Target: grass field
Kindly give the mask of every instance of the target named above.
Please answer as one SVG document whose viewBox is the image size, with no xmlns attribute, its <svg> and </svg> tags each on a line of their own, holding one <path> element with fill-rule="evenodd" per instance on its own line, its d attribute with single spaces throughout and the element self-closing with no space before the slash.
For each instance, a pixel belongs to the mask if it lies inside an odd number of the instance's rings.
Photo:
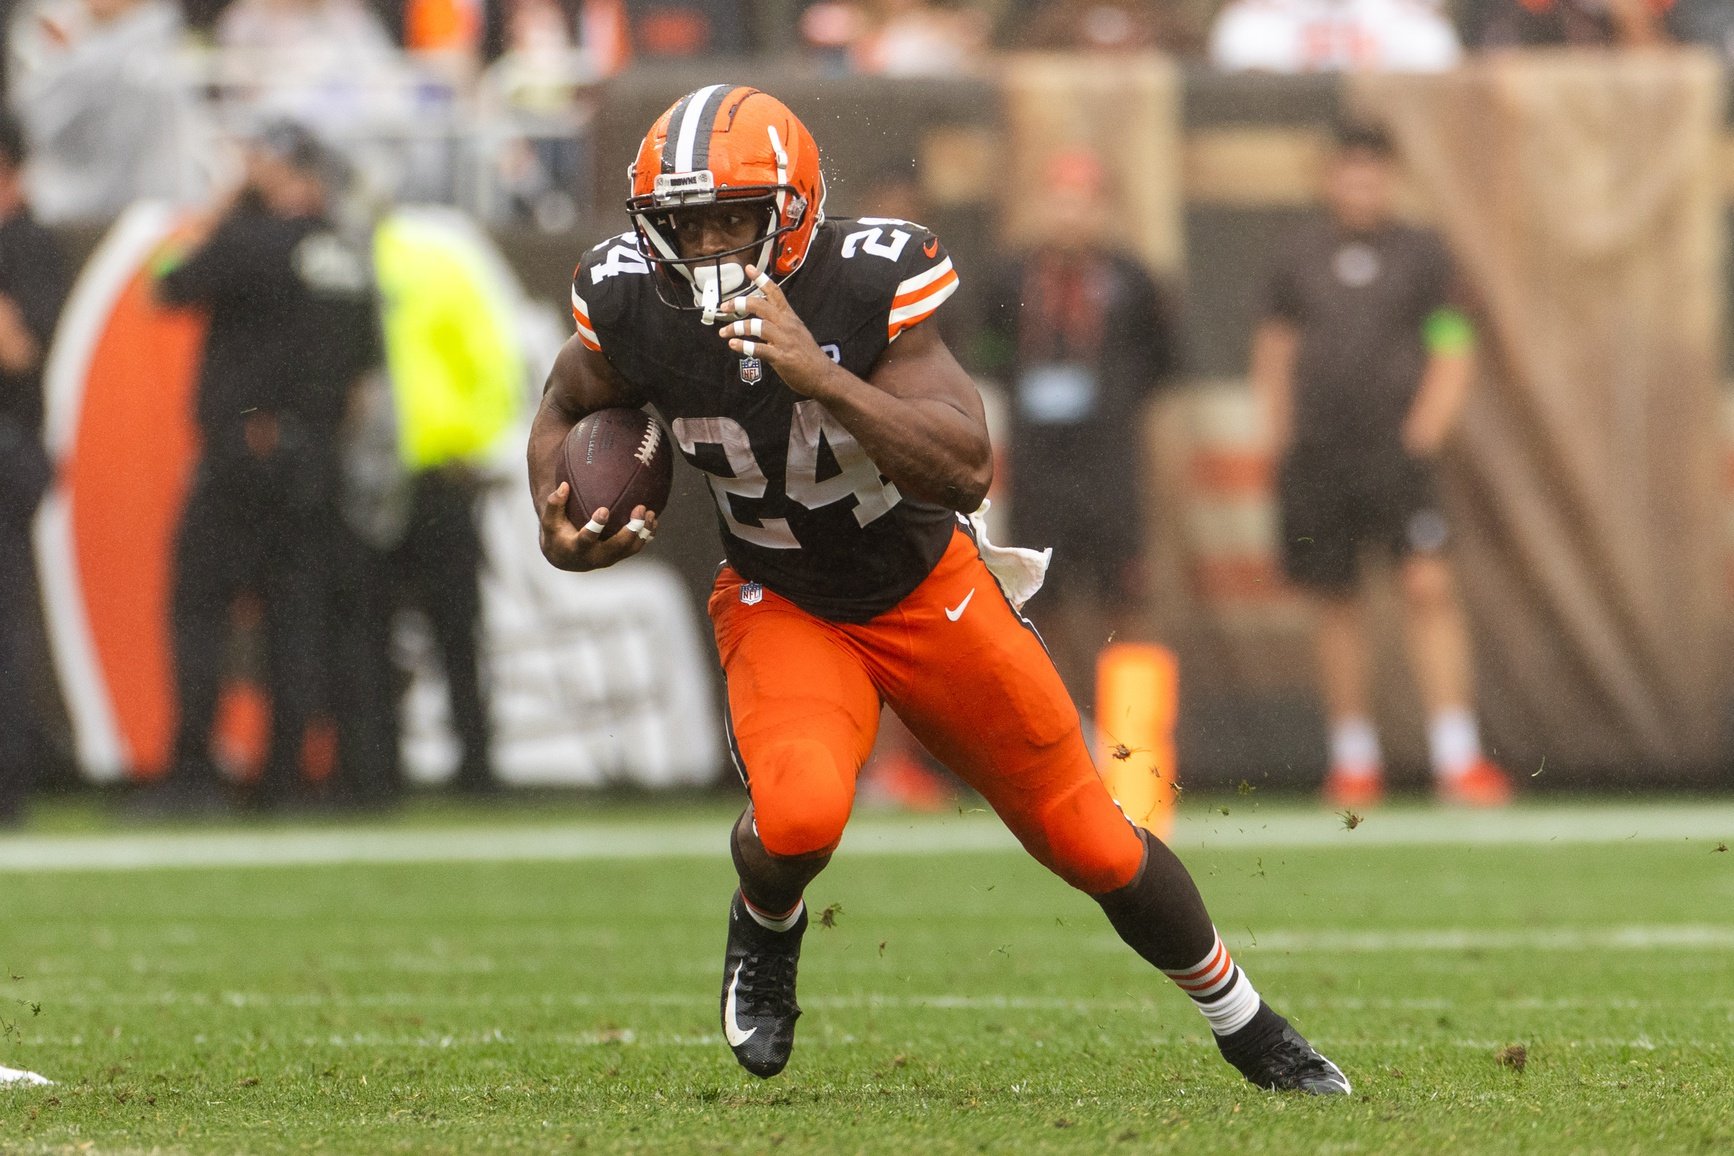
<svg viewBox="0 0 1734 1156">
<path fill-rule="evenodd" d="M 1198 1014 L 1115 940 L 1097 909 L 1015 852 L 987 816 L 859 817 L 841 854 L 808 895 L 815 912 L 834 905 L 834 927 L 811 929 L 802 963 L 803 1018 L 791 1069 L 767 1083 L 738 1071 L 720 1039 L 716 1002 L 730 873 L 722 806 L 433 814 L 369 826 L 261 826 L 154 835 L 96 830 L 75 811 L 47 817 L 50 833 L 0 837 L 0 1064 L 42 1072 L 54 1087 L 0 1089 L 0 1152 L 641 1152 L 1010 1153 L 1033 1152 L 1724 1152 L 1734 1149 L 1734 852 L 1734 807 L 1725 802 L 1527 807 L 1492 817 L 1381 810 L 1353 831 L 1325 812 L 1237 799 L 1190 805 L 1176 845 L 1198 876 L 1223 932 L 1261 990 L 1351 1074 L 1356 1095 L 1327 1103 L 1255 1092 L 1217 1059 Z"/>
</svg>

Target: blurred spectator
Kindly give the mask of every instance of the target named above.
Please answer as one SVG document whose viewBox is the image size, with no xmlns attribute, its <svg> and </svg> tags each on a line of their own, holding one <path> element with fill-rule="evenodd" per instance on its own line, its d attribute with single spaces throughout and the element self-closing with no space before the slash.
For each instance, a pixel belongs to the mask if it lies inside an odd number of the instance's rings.
<svg viewBox="0 0 1734 1156">
<path fill-rule="evenodd" d="M 854 43 L 856 69 L 864 74 L 894 76 L 946 76 L 969 70 L 978 62 L 992 27 L 984 13 L 966 6 L 943 6 L 930 0 L 879 0 L 869 9 L 868 30 Z"/>
<path fill-rule="evenodd" d="M 639 59 L 679 59 L 727 55 L 744 55 L 754 48 L 751 13 L 745 0 L 624 0 L 630 32 L 632 54 Z"/>
<path fill-rule="evenodd" d="M 337 432 L 355 384 L 381 360 L 368 259 L 333 228 L 329 215 L 333 193 L 347 177 L 342 161 L 303 126 L 275 121 L 248 147 L 245 181 L 196 223 L 183 243 L 159 260 L 158 294 L 167 304 L 203 308 L 209 317 L 196 404 L 202 450 L 177 538 L 171 614 L 179 720 L 169 778 L 154 800 L 171 809 L 215 806 L 219 781 L 208 746 L 223 677 L 230 612 L 238 593 L 252 592 L 264 605 L 267 686 L 272 718 L 269 751 L 257 799 L 264 807 L 285 802 L 298 785 L 306 726 L 320 699 L 338 478 Z"/>
<path fill-rule="evenodd" d="M 855 45 L 867 34 L 868 16 L 861 6 L 848 0 L 818 0 L 805 8 L 800 18 L 798 28 L 802 42 L 816 54 L 828 74 L 839 75 L 853 71 L 852 55 Z"/>
<path fill-rule="evenodd" d="M 488 698 L 479 646 L 483 549 L 476 508 L 481 489 L 479 467 L 520 415 L 524 371 L 513 317 L 488 298 L 483 284 L 453 248 L 406 217 L 386 220 L 376 233 L 374 249 L 382 300 L 387 354 L 398 419 L 400 459 L 410 472 L 410 504 L 404 529 L 387 558 L 393 604 L 413 606 L 424 614 L 443 662 L 450 717 L 462 754 L 452 785 L 471 794 L 494 790 Z"/>
<path fill-rule="evenodd" d="M 334 140 L 406 120 L 409 114 L 401 89 L 405 82 L 399 49 L 379 17 L 359 0 L 235 0 L 217 19 L 217 44 L 225 50 L 223 82 L 231 94 L 254 106 L 261 117 L 293 119 Z"/>
<path fill-rule="evenodd" d="M 1362 552 L 1376 549 L 1397 560 L 1411 664 L 1429 717 L 1429 750 L 1437 791 L 1447 801 L 1481 805 L 1503 804 L 1512 792 L 1509 778 L 1483 756 L 1476 725 L 1467 627 L 1447 558 L 1449 531 L 1435 488 L 1433 461 L 1460 414 L 1473 374 L 1474 332 L 1459 299 L 1453 264 L 1438 236 L 1393 219 L 1393 148 L 1381 130 L 1345 128 L 1324 182 L 1327 213 L 1294 230 L 1275 265 L 1254 346 L 1252 372 L 1280 458 L 1279 495 L 1283 567 L 1289 578 L 1312 596 L 1317 609 L 1320 676 L 1330 727 L 1330 766 L 1324 796 L 1334 806 L 1370 805 L 1382 796 L 1382 756 L 1369 705 L 1369 650 L 1362 623 Z"/>
<path fill-rule="evenodd" d="M 108 220 L 139 197 L 191 199 L 203 193 L 207 140 L 180 54 L 183 31 L 179 11 L 172 0 L 58 0 L 38 6 L 17 29 L 10 99 L 26 127 L 34 153 L 31 178 L 33 203 L 45 222 Z"/>
<path fill-rule="evenodd" d="M 579 8 L 577 21 L 579 46 L 592 67 L 602 76 L 615 76 L 631 62 L 631 35 L 625 0 L 576 0 Z"/>
<path fill-rule="evenodd" d="M 507 13 L 507 52 L 488 72 L 486 94 L 492 97 L 503 130 L 493 149 L 492 163 L 513 218 L 531 220 L 546 233 L 570 230 L 578 215 L 577 193 L 587 175 L 584 130 L 592 109 L 580 96 L 581 88 L 601 78 L 592 56 L 578 53 L 573 41 L 573 28 L 558 0 L 512 0 Z"/>
<path fill-rule="evenodd" d="M 577 26 L 579 47 L 589 70 L 604 77 L 617 74 L 635 60 L 673 60 L 746 55 L 756 48 L 752 0 L 559 0 L 569 23 Z M 502 50 L 507 50 L 517 36 L 508 27 L 518 15 L 508 11 L 500 21 Z M 484 11 L 490 15 L 500 6 L 491 2 Z"/>
<path fill-rule="evenodd" d="M 1015 47 L 1042 50 L 1095 51 L 1139 51 L 1158 50 L 1185 54 L 1196 47 L 1189 14 L 1168 0 L 1048 0 L 1015 25 L 1010 41 Z"/>
<path fill-rule="evenodd" d="M 1212 63 L 1221 70 L 1290 73 L 1366 70 L 1371 71 L 1427 72 L 1451 69 L 1461 60 L 1461 48 L 1456 31 L 1435 0 L 1231 0 L 1220 13 L 1211 33 L 1209 50 Z"/>
<path fill-rule="evenodd" d="M 1570 45 L 1602 45 L 1641 46 L 1669 41 L 1667 22 L 1677 0 L 1473 0 L 1466 21 L 1473 30 L 1471 41 L 1480 48 L 1504 48 Z M 1720 6 L 1719 0 L 1712 0 L 1712 6 Z"/>
<path fill-rule="evenodd" d="M 552 74 L 556 67 L 566 67 L 574 47 L 572 25 L 565 10 L 558 0 L 510 0 L 505 9 L 505 50 L 524 61 L 537 63 Z"/>
<path fill-rule="evenodd" d="M 1052 546 L 1055 554 L 1039 613 L 1050 650 L 1077 701 L 1093 699 L 1095 659 L 1111 635 L 1139 634 L 1146 605 L 1143 564 L 1142 407 L 1155 388 L 1177 368 L 1177 343 L 1173 314 L 1153 280 L 1136 258 L 1119 248 L 1112 227 L 1117 217 L 1105 170 L 1094 153 L 1063 152 L 1050 163 L 1040 194 L 1044 201 L 1039 243 L 1002 274 L 988 292 L 986 364 L 1007 384 L 1013 413 L 1006 465 L 1013 542 L 1036 548 Z"/>
<path fill-rule="evenodd" d="M 307 70 L 323 74 L 336 72 L 343 61 L 367 65 L 396 47 L 379 16 L 360 0 L 233 0 L 217 19 L 217 40 L 223 48 L 272 54 L 291 73 Z"/>
<path fill-rule="evenodd" d="M 53 236 L 35 221 L 26 197 L 24 175 L 25 145 L 21 128 L 12 118 L 0 116 L 0 827 L 20 821 L 33 772 L 36 720 L 32 719 L 31 656 L 27 653 L 28 623 L 35 615 L 35 559 L 31 535 L 32 516 L 54 473 L 41 441 L 43 409 L 42 366 L 68 287 L 64 263 Z"/>
<path fill-rule="evenodd" d="M 483 28 L 483 3 L 479 0 L 406 0 L 404 8 L 403 46 L 413 52 L 445 55 L 464 59 L 473 66 L 479 53 Z"/>
</svg>

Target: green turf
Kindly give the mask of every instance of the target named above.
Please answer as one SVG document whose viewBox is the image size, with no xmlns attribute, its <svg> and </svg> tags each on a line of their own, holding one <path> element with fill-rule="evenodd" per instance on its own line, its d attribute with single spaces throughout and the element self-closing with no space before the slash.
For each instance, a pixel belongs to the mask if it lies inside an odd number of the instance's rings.
<svg viewBox="0 0 1734 1156">
<path fill-rule="evenodd" d="M 0 1152 L 840 1152 L 917 1154 L 955 1152 L 1725 1152 L 1734 1147 L 1734 857 L 1699 841 L 1472 849 L 1357 846 L 1347 831 L 1337 849 L 1185 851 L 1223 930 L 1260 989 L 1349 1071 L 1356 1096 L 1325 1102 L 1255 1092 L 1216 1058 L 1200 1016 L 1115 940 L 1095 907 L 1013 853 L 851 858 L 846 850 L 809 893 L 815 910 L 840 904 L 834 927 L 811 929 L 802 966 L 803 1019 L 791 1069 L 768 1083 L 741 1074 L 720 1041 L 716 1003 L 730 870 L 726 859 L 0 874 L 0 1062 L 57 1078 L 56 1088 L 0 1091 Z M 1497 1051 L 1515 1043 L 1528 1049 L 1523 1070 L 1500 1064 Z"/>
</svg>

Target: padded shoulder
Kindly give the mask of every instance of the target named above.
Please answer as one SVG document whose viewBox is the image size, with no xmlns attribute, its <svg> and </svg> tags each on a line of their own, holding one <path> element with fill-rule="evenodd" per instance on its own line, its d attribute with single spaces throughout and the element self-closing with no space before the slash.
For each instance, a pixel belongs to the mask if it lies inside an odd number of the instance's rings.
<svg viewBox="0 0 1734 1156">
<path fill-rule="evenodd" d="M 634 234 L 627 232 L 602 241 L 585 252 L 574 274 L 571 290 L 571 305 L 576 329 L 582 343 L 593 351 L 603 351 L 603 334 L 611 323 L 626 313 L 635 294 L 654 293 L 649 264 L 638 251 Z"/>
<path fill-rule="evenodd" d="M 883 312 L 889 340 L 894 340 L 904 330 L 930 317 L 957 289 L 958 277 L 950 258 L 937 236 L 920 224 L 897 219 L 866 217 L 831 221 L 822 235 L 825 242 L 836 250 L 830 256 L 844 264 L 858 290 Z"/>
</svg>

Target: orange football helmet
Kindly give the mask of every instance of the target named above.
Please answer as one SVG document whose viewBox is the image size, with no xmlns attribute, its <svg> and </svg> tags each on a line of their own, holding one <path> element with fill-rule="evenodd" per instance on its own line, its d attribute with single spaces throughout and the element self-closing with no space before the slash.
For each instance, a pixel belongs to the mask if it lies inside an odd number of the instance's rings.
<svg viewBox="0 0 1734 1156">
<path fill-rule="evenodd" d="M 645 136 L 629 173 L 632 193 L 627 203 L 641 252 L 657 274 L 657 286 L 663 301 L 678 308 L 703 310 L 707 323 L 714 320 L 721 299 L 745 287 L 744 265 L 750 263 L 780 282 L 801 267 L 824 213 L 825 188 L 816 141 L 801 121 L 780 100 L 751 87 L 715 84 L 688 93 L 661 115 Z M 676 245 L 674 222 L 680 212 L 721 202 L 762 209 L 765 223 L 751 242 L 723 253 L 683 258 Z"/>
</svg>

